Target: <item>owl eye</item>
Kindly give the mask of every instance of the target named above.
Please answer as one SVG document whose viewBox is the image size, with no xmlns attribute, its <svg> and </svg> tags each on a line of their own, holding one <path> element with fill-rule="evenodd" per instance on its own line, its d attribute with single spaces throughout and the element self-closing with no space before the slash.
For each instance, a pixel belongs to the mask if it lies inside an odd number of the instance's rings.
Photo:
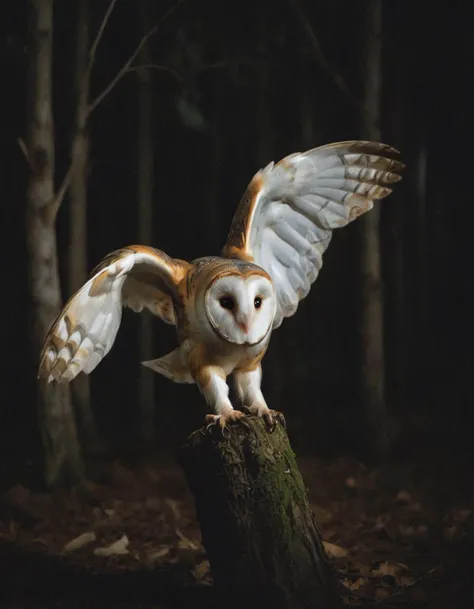
<svg viewBox="0 0 474 609">
<path fill-rule="evenodd" d="M 256 309 L 258 309 L 260 308 L 262 303 L 262 299 L 260 297 L 256 297 L 254 301 L 254 305 Z"/>
<path fill-rule="evenodd" d="M 226 309 L 231 310 L 233 309 L 235 304 L 233 298 L 229 296 L 223 296 L 219 301 L 220 304 L 222 308 Z"/>
</svg>

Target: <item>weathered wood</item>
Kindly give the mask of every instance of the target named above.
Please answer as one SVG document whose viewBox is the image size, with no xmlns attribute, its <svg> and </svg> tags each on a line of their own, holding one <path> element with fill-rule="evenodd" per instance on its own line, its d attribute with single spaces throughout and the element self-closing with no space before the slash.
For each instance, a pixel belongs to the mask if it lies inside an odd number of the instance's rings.
<svg viewBox="0 0 474 609">
<path fill-rule="evenodd" d="M 274 609 L 330 609 L 341 606 L 333 578 L 308 499 L 307 492 L 284 428 L 279 423 L 271 434 L 261 419 L 249 416 L 246 420 L 248 426 L 237 424 L 230 427 L 223 437 L 218 428 L 202 429 L 193 433 L 181 451 L 180 462 L 184 469 L 190 489 L 193 493 L 204 546 L 207 551 L 217 592 L 225 594 L 226 606 L 262 606 L 262 600 Z"/>
</svg>

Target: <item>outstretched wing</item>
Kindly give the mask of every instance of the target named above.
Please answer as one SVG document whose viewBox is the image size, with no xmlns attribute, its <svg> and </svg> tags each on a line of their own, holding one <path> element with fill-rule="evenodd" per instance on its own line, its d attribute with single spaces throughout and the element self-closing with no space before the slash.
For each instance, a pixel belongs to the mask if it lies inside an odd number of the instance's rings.
<svg viewBox="0 0 474 609">
<path fill-rule="evenodd" d="M 384 198 L 392 192 L 390 186 L 402 178 L 397 174 L 405 165 L 390 157 L 399 152 L 385 144 L 363 141 L 347 141 L 332 144 L 288 156 L 275 165 L 271 163 L 257 173 L 249 184 L 235 214 L 223 253 L 225 257 L 252 261 L 266 270 L 274 281 L 277 297 L 277 311 L 272 328 L 278 327 L 284 319 L 296 313 L 299 301 L 307 295 L 322 266 L 322 257 L 330 242 L 333 230 L 344 226 L 372 208 L 374 200 Z"/>
<path fill-rule="evenodd" d="M 173 299 L 178 298 L 177 287 L 186 274 L 190 266 L 187 262 L 171 258 L 161 251 L 150 247 L 134 245 L 120 249 L 107 255 L 93 271 L 89 280 L 70 299 L 52 326 L 46 338 L 40 360 L 38 377 L 53 381 L 70 381 L 82 371 L 90 373 L 110 350 L 115 340 L 121 320 L 123 306 L 129 307 L 138 312 L 146 308 L 169 324 L 175 324 Z"/>
</svg>

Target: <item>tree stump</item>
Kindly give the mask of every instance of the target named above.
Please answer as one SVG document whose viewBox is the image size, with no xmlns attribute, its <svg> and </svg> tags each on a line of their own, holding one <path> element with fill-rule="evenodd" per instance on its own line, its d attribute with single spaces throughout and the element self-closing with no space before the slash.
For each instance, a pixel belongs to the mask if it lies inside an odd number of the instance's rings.
<svg viewBox="0 0 474 609">
<path fill-rule="evenodd" d="M 181 451 L 180 460 L 194 498 L 204 546 L 207 552 L 217 594 L 225 594 L 226 606 L 262 607 L 262 599 L 274 609 L 333 609 L 342 606 L 307 496 L 307 492 L 285 430 L 279 423 L 270 434 L 261 418 L 249 416 L 245 420 L 248 425 L 235 424 L 226 429 L 224 437 L 218 428 L 200 429 L 192 434 Z"/>
</svg>

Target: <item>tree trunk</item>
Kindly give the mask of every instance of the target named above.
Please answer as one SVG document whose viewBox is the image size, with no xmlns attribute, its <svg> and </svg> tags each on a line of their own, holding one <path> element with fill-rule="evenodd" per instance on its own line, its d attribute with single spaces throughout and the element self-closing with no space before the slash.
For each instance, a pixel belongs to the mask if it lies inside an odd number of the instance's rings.
<svg viewBox="0 0 474 609">
<path fill-rule="evenodd" d="M 182 450 L 180 460 L 195 500 L 196 509 L 201 528 L 203 543 L 208 555 L 217 593 L 225 595 L 227 606 L 261 607 L 262 600 L 274 609 L 328 609 L 340 607 L 340 600 L 335 591 L 335 584 L 308 500 L 307 493 L 285 430 L 279 423 L 272 434 L 268 432 L 262 420 L 255 417 L 247 417 L 248 428 L 240 424 L 230 427 L 224 439 L 216 427 L 210 433 L 204 428 L 193 433 Z"/>
<path fill-rule="evenodd" d="M 380 253 L 380 235 L 379 230 L 380 218 L 379 205 L 376 203 L 370 212 L 361 217 L 361 257 L 360 261 L 361 283 L 361 317 L 363 398 L 367 420 L 368 445 L 375 457 L 383 457 L 389 452 L 389 439 L 388 416 L 385 400 L 385 370 L 383 302 Z M 363 80 L 365 84 L 364 96 L 367 113 L 363 130 L 363 138 L 381 141 L 380 112 L 382 65 L 382 2 L 378 0 L 366 0 L 367 12 L 366 16 L 367 32 L 364 61 L 362 67 Z"/>
<path fill-rule="evenodd" d="M 69 293 L 72 294 L 84 284 L 88 276 L 87 257 L 87 203 L 88 157 L 89 140 L 87 130 L 87 111 L 89 96 L 88 60 L 89 28 L 88 0 L 76 0 L 76 37 L 75 88 L 75 123 L 71 146 L 71 162 L 74 166 L 69 191 L 69 249 L 68 253 L 69 279 Z M 82 373 L 71 384 L 72 399 L 79 420 L 84 449 L 88 454 L 97 455 L 100 451 L 100 442 L 90 400 L 90 377 Z"/>
<path fill-rule="evenodd" d="M 52 210 L 54 198 L 54 132 L 52 110 L 52 51 L 53 29 L 53 0 L 31 0 L 29 7 L 28 82 L 28 96 L 26 147 L 30 169 L 30 174 L 27 192 L 26 223 L 29 270 L 29 282 L 33 328 L 32 342 L 34 358 L 38 357 L 45 337 L 60 308 L 61 300 L 57 260 L 55 222 Z M 58 385 L 48 386 L 41 382 L 38 387 L 39 419 L 44 451 L 44 473 L 46 483 L 51 486 L 65 480 L 76 481 L 82 478 L 82 463 L 68 387 Z"/>
<path fill-rule="evenodd" d="M 138 115 L 137 138 L 137 175 L 138 229 L 139 243 L 152 246 L 153 236 L 153 209 L 154 167 L 153 116 L 153 85 L 149 69 L 142 69 L 137 71 L 138 83 Z M 155 435 L 155 423 L 154 419 L 155 409 L 154 375 L 144 367 L 140 365 L 139 388 L 139 424 L 140 442 L 149 447 Z M 153 356 L 153 319 L 149 311 L 143 311 L 140 317 L 139 353 L 140 361 L 150 360 Z M 139 0 L 139 32 L 147 32 L 150 28 L 147 0 Z M 141 51 L 139 63 L 146 65 L 151 63 L 146 45 Z"/>
</svg>

